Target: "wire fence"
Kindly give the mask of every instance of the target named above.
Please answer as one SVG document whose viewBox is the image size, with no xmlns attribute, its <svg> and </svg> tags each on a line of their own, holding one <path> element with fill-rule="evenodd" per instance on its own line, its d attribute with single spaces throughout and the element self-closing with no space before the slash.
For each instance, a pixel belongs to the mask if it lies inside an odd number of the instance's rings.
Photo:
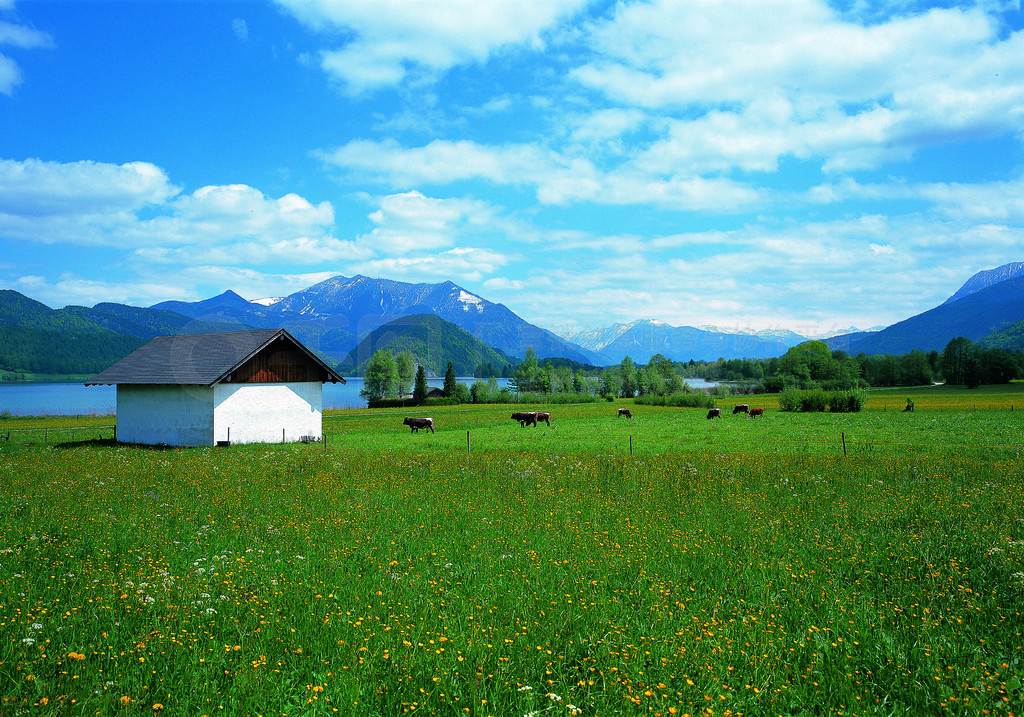
<svg viewBox="0 0 1024 717">
<path fill-rule="evenodd" d="M 28 445 L 56 445 L 87 441 L 116 441 L 116 424 L 107 425 L 79 426 L 56 426 L 21 428 L 0 428 L 0 442 L 6 441 L 20 443 Z"/>
<path fill-rule="evenodd" d="M 521 434 L 496 437 L 491 431 L 451 430 L 440 431 L 423 439 L 448 445 L 454 450 L 465 450 L 468 455 L 483 449 L 549 446 L 557 450 L 583 449 L 601 446 L 612 452 L 631 455 L 639 453 L 662 453 L 673 448 L 687 452 L 703 448 L 736 449 L 746 447 L 764 451 L 836 454 L 844 456 L 896 451 L 971 451 L 1017 455 L 1024 453 L 1024 443 L 1008 443 L 996 444 L 888 441 L 851 439 L 843 432 L 828 438 L 787 439 L 776 437 L 761 440 L 750 438 L 738 439 L 706 436 L 682 436 L 672 437 L 628 435 L 624 436 L 565 436 L 549 432 L 533 433 L 528 426 Z M 10 428 L 0 428 L 0 445 L 7 442 L 28 446 L 54 446 L 89 443 L 115 443 L 117 439 L 116 424 L 107 425 Z M 319 441 L 298 441 L 310 444 L 311 449 L 327 451 L 341 450 L 347 445 L 346 432 L 340 425 L 330 425 L 326 423 Z M 360 417 L 393 417 L 393 414 L 361 413 Z"/>
</svg>

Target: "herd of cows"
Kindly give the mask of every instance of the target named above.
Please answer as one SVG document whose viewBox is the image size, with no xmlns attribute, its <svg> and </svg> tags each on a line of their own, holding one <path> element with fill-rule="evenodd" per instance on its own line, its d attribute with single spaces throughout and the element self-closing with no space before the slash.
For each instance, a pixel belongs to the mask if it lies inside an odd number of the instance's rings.
<svg viewBox="0 0 1024 717">
<path fill-rule="evenodd" d="M 529 411 L 511 413 L 511 419 L 520 423 L 521 428 L 530 425 L 537 427 L 538 422 L 545 422 L 549 427 L 551 414 L 548 412 Z M 434 434 L 434 419 L 430 417 L 404 417 L 403 425 L 410 427 L 412 434 L 421 429 L 428 430 Z M 732 414 L 742 413 L 752 418 L 764 415 L 764 408 L 750 408 L 748 404 L 738 404 L 733 410 Z M 618 408 L 617 418 L 632 418 L 631 410 L 625 408 Z M 707 419 L 718 418 L 722 416 L 721 408 L 714 408 L 709 410 Z"/>
<path fill-rule="evenodd" d="M 742 413 L 752 418 L 764 416 L 764 408 L 750 408 L 748 404 L 739 404 L 734 407 L 733 414 Z M 713 408 L 708 411 L 707 419 L 718 418 L 722 416 L 721 408 Z"/>
</svg>

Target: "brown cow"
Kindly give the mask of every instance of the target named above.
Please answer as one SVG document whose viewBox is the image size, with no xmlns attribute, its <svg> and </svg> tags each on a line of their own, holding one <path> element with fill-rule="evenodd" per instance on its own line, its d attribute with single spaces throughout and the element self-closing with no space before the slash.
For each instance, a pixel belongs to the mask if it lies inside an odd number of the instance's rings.
<svg viewBox="0 0 1024 717">
<path fill-rule="evenodd" d="M 749 416 L 750 418 L 754 418 L 758 416 L 764 417 L 764 408 L 754 408 L 750 409 Z"/>
<path fill-rule="evenodd" d="M 433 418 L 429 417 L 421 418 L 414 418 L 406 417 L 402 424 L 410 427 L 412 433 L 418 432 L 419 429 L 424 429 L 434 433 L 434 423 Z"/>
<path fill-rule="evenodd" d="M 617 417 L 621 417 L 632 418 L 630 410 L 625 408 L 619 408 Z"/>
<path fill-rule="evenodd" d="M 713 408 L 708 411 L 707 419 L 717 418 L 721 418 L 721 408 Z"/>
<path fill-rule="evenodd" d="M 749 413 L 749 404 L 738 404 L 734 407 L 733 414 L 734 415 L 741 412 L 745 414 Z"/>
<path fill-rule="evenodd" d="M 551 414 L 547 412 L 537 412 L 536 417 L 537 422 L 543 421 L 550 427 L 550 418 Z"/>
<path fill-rule="evenodd" d="M 520 422 L 521 427 L 525 427 L 526 424 L 531 424 L 536 428 L 538 417 L 537 412 L 516 412 L 511 415 L 511 419 Z"/>
</svg>

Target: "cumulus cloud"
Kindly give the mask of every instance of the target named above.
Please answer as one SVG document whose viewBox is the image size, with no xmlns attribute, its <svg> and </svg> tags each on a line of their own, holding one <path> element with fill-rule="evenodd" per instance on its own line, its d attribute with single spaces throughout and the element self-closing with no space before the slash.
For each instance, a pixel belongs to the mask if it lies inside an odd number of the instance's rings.
<svg viewBox="0 0 1024 717">
<path fill-rule="evenodd" d="M 483 248 L 457 248 L 445 251 L 421 255 L 384 257 L 354 264 L 357 272 L 371 276 L 384 276 L 404 281 L 429 281 L 433 282 L 449 280 L 478 282 L 483 280 L 485 276 L 499 270 L 510 261 L 505 254 L 495 250 Z"/>
<path fill-rule="evenodd" d="M 52 37 L 48 34 L 26 26 L 0 20 L 0 47 L 9 46 L 23 49 L 48 48 L 53 46 Z M 15 86 L 22 82 L 22 75 L 16 62 L 5 54 L 0 54 L 0 93 L 11 95 Z M 0 3 L 0 10 L 8 9 L 13 7 L 13 3 Z"/>
<path fill-rule="evenodd" d="M 0 160 L 0 214 L 35 216 L 79 215 L 87 213 L 134 211 L 146 206 L 164 203 L 179 192 L 160 168 L 145 162 L 135 162 L 118 165 L 88 161 L 64 163 L 28 159 L 23 161 Z"/>
<path fill-rule="evenodd" d="M 8 287 L 54 308 L 70 305 L 92 306 L 100 302 L 112 302 L 136 305 L 150 305 L 167 300 L 177 300 L 189 295 L 189 286 L 179 280 L 165 278 L 158 282 L 142 279 L 136 281 L 87 279 L 66 273 L 53 281 L 39 275 L 24 275 L 9 283 Z"/>
<path fill-rule="evenodd" d="M 1024 114 L 1024 33 L 1007 33 L 986 4 L 893 14 L 867 23 L 855 14 L 842 14 L 820 0 L 701 0 L 685 3 L 657 0 L 619 5 L 611 17 L 593 22 L 590 28 L 597 56 L 573 71 L 574 80 L 624 106 L 664 114 L 672 120 L 670 132 L 637 161 L 650 167 L 688 163 L 709 172 L 735 168 L 772 172 L 781 157 L 820 158 L 825 169 L 835 171 L 876 167 L 883 162 L 906 159 L 918 148 L 945 141 L 1019 131 Z"/>
<path fill-rule="evenodd" d="M 458 141 L 436 140 L 422 147 L 403 147 L 393 140 L 356 140 L 336 149 L 318 154 L 327 164 L 394 186 L 440 185 L 469 180 L 481 180 L 499 185 L 532 186 L 539 201 L 547 205 L 562 205 L 579 202 L 591 202 L 613 205 L 648 204 L 676 209 L 731 211 L 754 208 L 764 200 L 759 192 L 741 182 L 726 178 L 707 178 L 689 173 L 655 173 L 635 164 L 626 164 L 605 172 L 586 158 L 563 155 L 536 144 L 489 146 L 466 140 Z"/>
<path fill-rule="evenodd" d="M 371 4 L 360 0 L 277 0 L 281 6 L 314 30 L 350 33 L 347 43 L 342 48 L 324 51 L 321 55 L 321 66 L 354 93 L 399 84 L 411 75 L 434 75 L 460 64 L 482 62 L 499 49 L 512 45 L 541 46 L 543 32 L 555 23 L 585 6 L 588 0 L 492 0 L 486 3 L 475 0 L 380 0 Z"/>
<path fill-rule="evenodd" d="M 31 159 L 23 161 L 0 160 L 0 236 L 47 244 L 63 243 L 80 246 L 105 246 L 136 250 L 138 256 L 167 263 L 173 261 L 190 262 L 181 248 L 188 247 L 193 257 L 202 253 L 211 261 L 264 263 L 272 261 L 302 264 L 340 256 L 356 249 L 350 242 L 340 242 L 329 234 L 334 224 L 334 210 L 328 201 L 316 205 L 293 193 L 274 199 L 247 185 L 206 186 L 184 195 L 157 166 L 142 161 L 118 165 L 95 162 L 57 163 Z"/>
</svg>

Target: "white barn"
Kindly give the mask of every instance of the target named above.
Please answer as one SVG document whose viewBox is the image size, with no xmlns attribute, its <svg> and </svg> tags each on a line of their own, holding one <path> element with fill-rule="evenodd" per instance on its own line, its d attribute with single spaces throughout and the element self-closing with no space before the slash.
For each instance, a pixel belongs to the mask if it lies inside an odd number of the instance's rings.
<svg viewBox="0 0 1024 717">
<path fill-rule="evenodd" d="M 287 442 L 322 439 L 322 383 L 346 381 L 283 329 L 261 330 L 157 337 L 88 381 L 85 385 L 116 385 L 117 440 L 126 443 L 180 446 L 210 446 L 219 444 Z"/>
</svg>

